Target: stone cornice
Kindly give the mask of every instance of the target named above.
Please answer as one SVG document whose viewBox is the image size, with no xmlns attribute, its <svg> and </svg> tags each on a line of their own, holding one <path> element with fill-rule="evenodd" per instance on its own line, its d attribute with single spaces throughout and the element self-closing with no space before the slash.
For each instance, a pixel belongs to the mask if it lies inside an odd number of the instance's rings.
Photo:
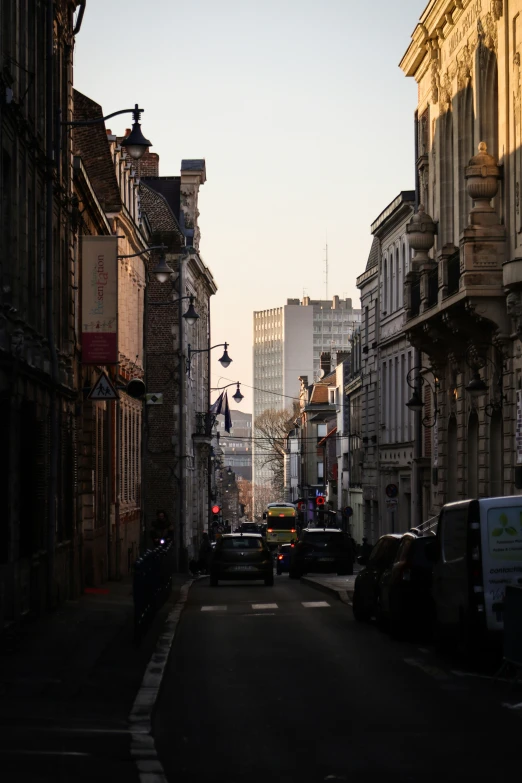
<svg viewBox="0 0 522 783">
<path fill-rule="evenodd" d="M 467 8 L 474 0 L 431 0 L 422 14 L 419 22 L 413 32 L 411 42 L 399 65 L 406 76 L 416 76 L 419 67 L 425 58 L 429 58 L 429 41 L 433 40 L 434 46 L 438 49 L 438 40 L 445 38 L 447 33 L 460 18 Z M 485 3 L 489 0 L 481 0 Z"/>
</svg>

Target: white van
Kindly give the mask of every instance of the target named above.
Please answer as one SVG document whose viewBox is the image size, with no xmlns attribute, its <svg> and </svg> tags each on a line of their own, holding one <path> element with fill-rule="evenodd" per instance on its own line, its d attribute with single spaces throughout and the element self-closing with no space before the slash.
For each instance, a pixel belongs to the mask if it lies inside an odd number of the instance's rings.
<svg viewBox="0 0 522 783">
<path fill-rule="evenodd" d="M 506 585 L 522 585 L 522 495 L 468 500 L 447 504 L 441 509 L 437 532 L 437 543 L 433 556 L 434 563 L 432 592 L 434 604 L 436 634 L 441 638 L 450 636 L 457 639 L 462 649 L 468 650 L 474 642 L 500 641 L 503 628 L 503 615 Z"/>
</svg>

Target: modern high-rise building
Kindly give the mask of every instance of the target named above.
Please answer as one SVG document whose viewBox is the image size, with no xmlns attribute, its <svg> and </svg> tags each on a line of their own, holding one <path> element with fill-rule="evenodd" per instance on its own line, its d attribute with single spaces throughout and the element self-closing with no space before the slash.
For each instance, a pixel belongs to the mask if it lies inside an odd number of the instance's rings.
<svg viewBox="0 0 522 783">
<path fill-rule="evenodd" d="M 288 299 L 285 306 L 253 313 L 253 375 L 254 397 L 254 439 L 256 417 L 270 409 L 281 410 L 292 409 L 293 400 L 298 399 L 300 386 L 299 377 L 307 377 L 310 383 L 320 377 L 320 356 L 323 351 L 330 352 L 334 361 L 336 353 L 349 351 L 352 332 L 360 323 L 361 311 L 353 308 L 351 298 L 344 299 L 334 296 L 332 300 Z M 254 456 L 253 471 L 254 493 L 257 485 L 265 485 L 271 483 L 272 469 L 263 465 L 265 456 L 254 440 Z"/>
</svg>

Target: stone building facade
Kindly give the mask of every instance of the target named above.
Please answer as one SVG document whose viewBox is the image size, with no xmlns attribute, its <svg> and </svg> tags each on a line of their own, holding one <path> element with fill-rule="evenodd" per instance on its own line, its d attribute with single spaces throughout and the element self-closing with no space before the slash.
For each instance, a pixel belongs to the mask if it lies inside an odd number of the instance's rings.
<svg viewBox="0 0 522 783">
<path fill-rule="evenodd" d="M 422 428 L 422 453 L 416 457 L 421 470 L 416 482 L 424 499 L 418 521 L 437 511 L 444 502 L 467 497 L 510 494 L 522 489 L 522 451 L 515 432 L 522 387 L 522 352 L 520 323 L 522 282 L 520 193 L 521 169 L 521 94 L 522 2 L 431 0 L 412 34 L 412 41 L 400 65 L 405 74 L 417 80 L 416 146 L 417 190 L 421 206 L 408 227 L 409 244 L 415 252 L 406 282 L 406 331 L 417 352 L 421 370 L 417 384 L 424 410 L 417 414 L 417 425 Z M 437 420 L 435 428 L 422 427 L 422 419 Z"/>
<path fill-rule="evenodd" d="M 400 532 L 411 528 L 411 480 L 413 457 L 413 415 L 406 406 L 412 391 L 408 383 L 413 366 L 414 352 L 404 333 L 404 281 L 410 266 L 410 252 L 406 232 L 406 226 L 414 211 L 415 191 L 403 191 L 388 205 L 372 224 L 371 229 L 373 236 L 379 240 L 379 325 L 377 337 L 380 386 L 379 408 L 380 412 L 379 445 L 378 497 L 380 514 L 380 532 Z M 397 497 L 387 498 L 386 489 L 389 485 L 397 487 Z"/>
<path fill-rule="evenodd" d="M 0 77 L 0 341 L 0 426 L 3 448 L 3 465 L 0 477 L 0 626 L 31 611 L 36 613 L 78 593 L 79 530 L 76 505 L 77 481 L 77 421 L 75 403 L 80 382 L 75 355 L 74 321 L 76 317 L 74 287 L 78 285 L 78 270 L 71 247 L 69 229 L 73 208 L 69 133 L 61 132 L 55 121 L 59 111 L 64 121 L 71 120 L 72 92 L 72 61 L 76 0 L 57 0 L 53 3 L 37 3 L 31 13 L 21 13 L 17 0 L 6 0 L 0 4 L 0 50 L 3 62 Z"/>
</svg>

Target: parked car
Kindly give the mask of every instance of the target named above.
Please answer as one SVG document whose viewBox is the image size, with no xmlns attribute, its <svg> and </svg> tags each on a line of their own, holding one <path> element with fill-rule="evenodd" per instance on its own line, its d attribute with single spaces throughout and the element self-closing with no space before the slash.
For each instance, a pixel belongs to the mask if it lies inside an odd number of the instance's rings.
<svg viewBox="0 0 522 783">
<path fill-rule="evenodd" d="M 464 655 L 487 646 L 500 647 L 504 628 L 503 616 L 506 586 L 522 584 L 522 495 L 464 500 L 444 505 L 440 513 L 435 546 L 432 551 L 433 567 L 433 595 L 435 618 L 434 629 L 439 640 L 452 640 Z"/>
<path fill-rule="evenodd" d="M 300 578 L 303 574 L 311 572 L 331 572 L 345 575 L 353 573 L 353 552 L 351 542 L 348 536 L 339 529 L 329 528 L 304 528 L 291 551 L 289 571 L 290 578 Z"/>
<path fill-rule="evenodd" d="M 232 580 L 236 579 L 247 580 L 264 580 L 266 586 L 274 585 L 273 562 L 272 555 L 263 537 L 258 534 L 249 534 L 235 533 L 222 535 L 217 542 L 210 564 L 210 586 L 217 586 L 219 580 Z"/>
<path fill-rule="evenodd" d="M 402 536 L 401 534 L 386 534 L 379 539 L 373 548 L 369 557 L 361 554 L 357 559 L 358 563 L 364 567 L 355 579 L 353 601 L 353 613 L 356 621 L 364 621 L 379 615 L 380 582 L 383 573 L 394 563 Z"/>
<path fill-rule="evenodd" d="M 431 534 L 423 535 L 411 531 L 402 535 L 394 562 L 383 572 L 380 581 L 379 610 L 379 619 L 390 631 L 392 635 L 398 637 L 419 632 L 427 632 L 431 628 L 433 615 L 433 600 L 431 595 L 432 579 L 432 562 L 429 553 L 435 542 L 435 536 Z"/>
<path fill-rule="evenodd" d="M 276 573 L 279 575 L 289 571 L 291 552 L 294 545 L 292 544 L 281 544 L 277 550 L 276 561 Z"/>
</svg>

